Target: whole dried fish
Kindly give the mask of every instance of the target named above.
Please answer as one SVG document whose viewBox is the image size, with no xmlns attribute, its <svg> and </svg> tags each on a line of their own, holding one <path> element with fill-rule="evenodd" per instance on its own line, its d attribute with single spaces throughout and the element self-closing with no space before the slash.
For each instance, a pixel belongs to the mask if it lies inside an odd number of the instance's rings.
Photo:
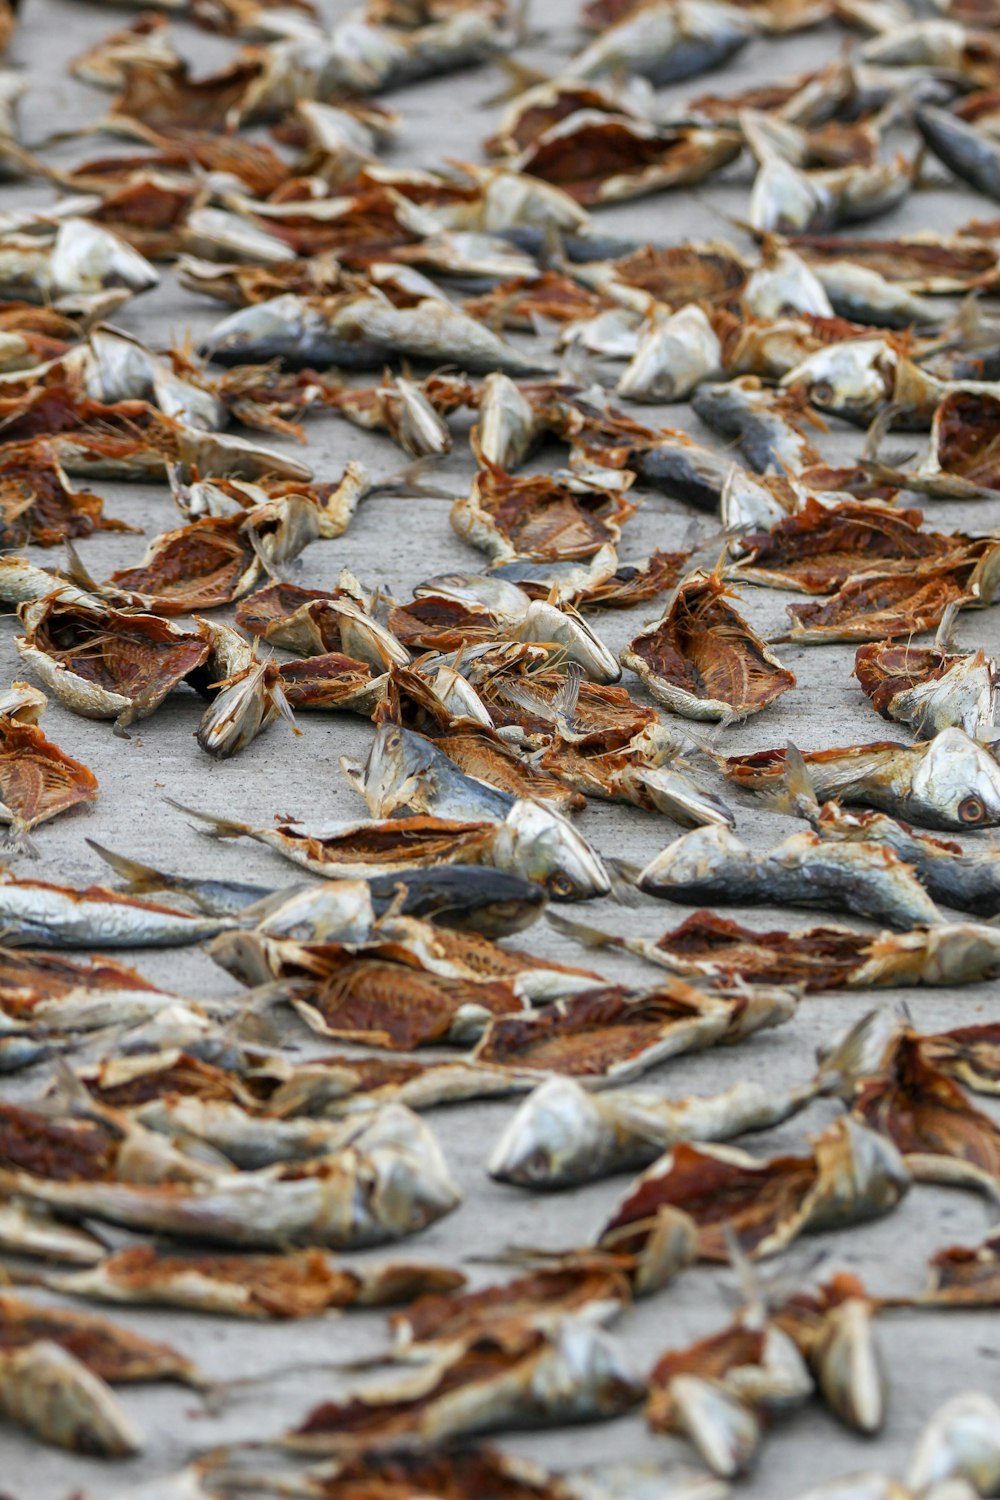
<svg viewBox="0 0 1000 1500">
<path fill-rule="evenodd" d="M 478 471 L 470 495 L 456 500 L 451 511 L 451 524 L 458 535 L 486 552 L 495 562 L 521 558 L 536 560 L 573 560 L 591 557 L 609 543 L 616 544 L 620 538 L 622 525 L 635 511 L 618 491 L 610 492 L 583 475 L 561 482 L 554 476 L 513 477 L 492 466 Z"/>
<path fill-rule="evenodd" d="M 796 684 L 795 675 L 782 666 L 729 601 L 733 594 L 718 575 L 695 572 L 680 584 L 663 619 L 637 636 L 622 653 L 623 665 L 635 671 L 654 697 L 683 716 L 703 720 L 738 718 L 763 710 Z"/>
<path fill-rule="evenodd" d="M 632 1407 L 640 1399 L 642 1387 L 605 1331 L 569 1318 L 546 1335 L 529 1327 L 510 1332 L 507 1337 L 484 1335 L 455 1350 L 448 1350 L 415 1377 L 339 1401 L 329 1401 L 315 1408 L 298 1428 L 283 1437 L 284 1445 L 300 1451 L 335 1454 L 412 1447 L 472 1433 L 521 1426 L 544 1426 L 609 1419 Z"/>
<path fill-rule="evenodd" d="M 124 1457 L 138 1452 L 143 1443 L 139 1432 L 107 1385 L 70 1353 L 52 1342 L 42 1341 L 0 1356 L 0 1413 L 46 1442 L 77 1452 L 105 1457 Z"/>
<path fill-rule="evenodd" d="M 666 1099 L 650 1090 L 622 1089 L 589 1093 L 571 1077 L 555 1077 L 540 1085 L 519 1107 L 495 1146 L 489 1165 L 491 1177 L 535 1190 L 569 1187 L 618 1172 L 646 1166 L 679 1141 L 724 1140 L 779 1124 L 801 1110 L 814 1096 L 811 1088 L 781 1092 L 745 1080 L 716 1095 Z"/>
<path fill-rule="evenodd" d="M 889 847 L 868 838 L 840 846 L 811 832 L 795 833 L 762 855 L 754 853 L 728 830 L 716 826 L 698 828 L 672 842 L 643 869 L 637 880 L 640 889 L 651 895 L 688 904 L 776 904 L 844 910 L 903 929 L 938 924 L 944 919 L 909 864 Z"/>
<path fill-rule="evenodd" d="M 892 742 L 804 753 L 802 757 L 813 792 L 820 801 L 831 799 L 874 807 L 932 828 L 960 830 L 992 826 L 1000 820 L 1000 772 L 993 757 L 959 728 L 945 729 L 933 739 L 910 747 Z M 760 794 L 781 786 L 786 776 L 786 750 L 780 749 L 727 758 L 722 764 L 727 777 L 746 789 Z"/>
<path fill-rule="evenodd" d="M 43 1284 L 62 1293 L 118 1305 L 161 1306 L 257 1320 L 278 1320 L 315 1317 L 332 1310 L 356 1306 L 379 1306 L 450 1293 L 465 1285 L 462 1273 L 426 1264 L 400 1262 L 354 1268 L 338 1265 L 332 1256 L 319 1250 L 292 1251 L 281 1255 L 165 1254 L 143 1244 L 116 1253 L 86 1271 L 49 1273 Z"/>
<path fill-rule="evenodd" d="M 0 881 L 0 925 L 7 945 L 37 944 L 52 948 L 92 948 L 94 944 L 109 947 L 167 947 L 199 942 L 215 935 L 231 925 L 231 919 L 206 917 L 135 899 L 96 885 L 80 890 L 42 882 L 19 880 L 7 874 Z"/>
<path fill-rule="evenodd" d="M 772 469 L 794 475 L 819 460 L 820 455 L 804 432 L 810 418 L 807 405 L 795 392 L 777 392 L 765 389 L 757 377 L 746 376 L 720 385 L 702 385 L 695 393 L 691 404 L 699 418 L 715 431 L 735 441 L 751 469 L 760 474 Z"/>
</svg>

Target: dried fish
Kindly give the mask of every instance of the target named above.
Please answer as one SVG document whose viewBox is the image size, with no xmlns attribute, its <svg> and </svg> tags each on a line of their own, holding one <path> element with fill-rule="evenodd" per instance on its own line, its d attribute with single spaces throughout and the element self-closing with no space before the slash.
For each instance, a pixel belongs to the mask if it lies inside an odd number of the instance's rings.
<svg viewBox="0 0 1000 1500">
<path fill-rule="evenodd" d="M 315 1317 L 332 1310 L 356 1306 L 380 1306 L 450 1293 L 465 1285 L 461 1272 L 426 1264 L 398 1262 L 354 1268 L 338 1265 L 332 1256 L 319 1250 L 292 1251 L 281 1255 L 165 1254 L 143 1244 L 113 1254 L 88 1270 L 47 1275 L 43 1284 L 62 1293 L 118 1305 L 161 1306 L 257 1320 L 279 1320 Z"/>
<path fill-rule="evenodd" d="M 734 1235 L 745 1253 L 754 1259 L 777 1253 L 803 1233 L 842 1227 L 890 1212 L 908 1190 L 911 1179 L 905 1163 L 890 1140 L 845 1117 L 816 1139 L 808 1156 L 778 1156 L 762 1162 L 732 1147 L 677 1145 L 638 1179 L 602 1231 L 599 1243 L 606 1249 L 627 1248 L 640 1242 L 654 1214 L 665 1206 L 688 1214 L 697 1225 L 701 1259 L 728 1261 L 727 1235 Z"/>
<path fill-rule="evenodd" d="M 578 1185 L 607 1175 L 648 1165 L 678 1141 L 724 1140 L 782 1123 L 807 1105 L 813 1096 L 812 1088 L 778 1091 L 746 1080 L 716 1095 L 666 1099 L 651 1090 L 612 1089 L 590 1094 L 571 1077 L 554 1077 L 542 1084 L 519 1107 L 494 1148 L 488 1169 L 494 1178 L 532 1189 L 550 1189 Z"/>
<path fill-rule="evenodd" d="M 1000 1482 L 1000 1445 L 997 1440 L 997 1424 L 1000 1408 L 992 1398 L 981 1392 L 964 1390 L 942 1404 L 924 1427 L 917 1440 L 907 1472 L 907 1482 L 913 1492 L 932 1492 L 937 1485 L 966 1479 L 976 1493 L 986 1493 Z"/>
<path fill-rule="evenodd" d="M 957 727 L 974 739 L 990 739 L 996 726 L 996 686 L 999 674 L 995 661 L 981 649 L 973 653 L 957 654 L 942 647 L 921 648 L 887 643 L 858 647 L 853 671 L 867 697 L 882 717 L 909 725 L 920 737 L 930 738 L 947 728 Z"/>
<path fill-rule="evenodd" d="M 300 1451 L 326 1453 L 370 1452 L 440 1442 L 452 1437 L 510 1427 L 559 1425 L 568 1422 L 607 1420 L 636 1405 L 643 1388 L 606 1332 L 569 1318 L 547 1335 L 528 1327 L 500 1337 L 483 1336 L 440 1356 L 418 1375 L 342 1401 L 329 1401 L 315 1408 L 298 1428 L 284 1436 L 283 1444 Z"/>
<path fill-rule="evenodd" d="M 813 792 L 820 801 L 831 799 L 878 808 L 930 828 L 964 830 L 992 826 L 1000 820 L 1000 772 L 992 755 L 959 729 L 950 727 L 931 740 L 911 746 L 890 742 L 804 753 L 802 757 Z M 729 757 L 722 762 L 724 773 L 738 785 L 758 794 L 780 787 L 786 779 L 787 751 L 780 749 Z"/>
<path fill-rule="evenodd" d="M 454 502 L 450 518 L 456 534 L 483 550 L 495 562 L 521 558 L 536 560 L 572 560 L 592 557 L 603 547 L 620 539 L 622 525 L 635 511 L 618 491 L 611 492 L 582 475 L 561 482 L 554 476 L 513 477 L 492 466 L 478 471 L 470 495 Z"/>
<path fill-rule="evenodd" d="M 476 1062 L 538 1072 L 552 1072 L 583 1079 L 626 1082 L 667 1058 L 713 1045 L 734 1043 L 756 1031 L 785 1023 L 793 1015 L 798 1001 L 791 991 L 769 986 L 743 987 L 730 994 L 720 989 L 707 994 L 679 980 L 666 979 L 654 989 L 629 991 L 617 985 L 587 990 L 533 1013 L 503 1017 L 492 1022 L 473 1053 Z"/>
<path fill-rule="evenodd" d="M 95 800 L 98 794 L 98 780 L 85 765 L 69 756 L 46 738 L 39 728 L 0 713 L 0 821 L 10 824 L 16 836 L 24 834 L 41 823 L 73 808 Z"/>
<path fill-rule="evenodd" d="M 767 708 L 779 696 L 796 685 L 795 675 L 783 667 L 729 601 L 734 595 L 718 575 L 696 572 L 682 581 L 661 621 L 639 634 L 622 653 L 622 664 L 635 671 L 654 697 L 685 717 L 711 720 L 744 717 Z"/>
<path fill-rule="evenodd" d="M 716 0 L 656 0 L 655 4 L 640 7 L 607 30 L 573 59 L 570 66 L 573 76 L 584 80 L 622 72 L 639 74 L 658 87 L 687 78 L 722 64 L 747 44 L 757 27 L 745 9 Z"/>
<path fill-rule="evenodd" d="M 810 832 L 794 834 L 761 855 L 753 852 L 727 829 L 716 826 L 695 829 L 671 843 L 644 868 L 636 880 L 640 889 L 651 895 L 688 904 L 774 904 L 844 910 L 906 930 L 916 926 L 934 926 L 944 919 L 913 870 L 897 853 L 872 838 L 841 845 Z"/>
<path fill-rule="evenodd" d="M 38 944 L 51 948 L 92 948 L 95 944 L 112 947 L 167 947 L 199 942 L 215 935 L 232 924 L 229 918 L 211 918 L 132 898 L 96 885 L 80 890 L 43 882 L 20 880 L 6 874 L 0 881 L 0 924 L 6 945 Z"/>
<path fill-rule="evenodd" d="M 198 1386 L 201 1382 L 195 1367 L 169 1345 L 150 1341 L 105 1318 L 35 1303 L 9 1293 L 0 1295 L 0 1357 L 44 1342 L 56 1345 L 75 1357 L 100 1379 L 112 1385 L 167 1380 Z"/>
<path fill-rule="evenodd" d="M 778 392 L 764 388 L 755 376 L 745 376 L 720 385 L 702 385 L 695 393 L 691 404 L 696 413 L 709 427 L 737 443 L 741 453 L 754 471 L 760 473 L 776 470 L 794 475 L 819 460 L 819 454 L 803 430 L 810 419 L 806 403 L 794 391 Z"/>
<path fill-rule="evenodd" d="M 52 1342 L 42 1341 L 0 1356 L 0 1413 L 45 1441 L 75 1452 L 106 1457 L 124 1457 L 140 1451 L 143 1439 L 110 1388 L 73 1355 Z"/>
</svg>

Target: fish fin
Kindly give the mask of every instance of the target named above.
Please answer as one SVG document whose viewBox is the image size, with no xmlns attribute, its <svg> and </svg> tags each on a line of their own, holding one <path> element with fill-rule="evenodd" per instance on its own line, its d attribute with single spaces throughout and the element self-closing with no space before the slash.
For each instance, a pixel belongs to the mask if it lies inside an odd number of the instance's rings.
<svg viewBox="0 0 1000 1500">
<path fill-rule="evenodd" d="M 805 761 L 799 748 L 789 740 L 786 747 L 784 780 L 785 784 L 784 794 L 779 794 L 778 800 L 781 810 L 789 812 L 810 822 L 819 814 L 820 804 L 811 781 Z"/>
<path fill-rule="evenodd" d="M 494 65 L 507 77 L 507 85 L 496 94 L 482 101 L 481 108 L 491 108 L 518 97 L 528 89 L 549 81 L 549 75 L 522 62 L 511 56 L 500 55 L 493 59 Z"/>
<path fill-rule="evenodd" d="M 197 830 L 209 837 L 221 839 L 241 837 L 251 832 L 251 825 L 219 817 L 209 813 L 199 811 L 168 797 L 163 799 L 172 807 L 190 817 L 211 826 Z"/>
<path fill-rule="evenodd" d="M 615 856 L 605 856 L 604 863 L 606 868 L 617 876 L 619 880 L 635 888 L 642 872 L 642 866 Z"/>
<path fill-rule="evenodd" d="M 550 911 L 546 915 L 546 920 L 553 929 L 562 935 L 573 938 L 585 947 L 598 948 L 619 946 L 620 939 L 615 936 L 589 924 L 579 922 Z"/>
<path fill-rule="evenodd" d="M 172 877 L 157 869 L 110 850 L 88 837 L 85 841 L 91 849 L 123 879 L 127 881 L 130 889 L 137 892 L 170 889 L 174 882 Z"/>
<path fill-rule="evenodd" d="M 944 654 L 955 651 L 957 644 L 956 638 L 959 609 L 959 604 L 953 600 L 946 607 L 934 638 L 934 648 Z"/>
</svg>

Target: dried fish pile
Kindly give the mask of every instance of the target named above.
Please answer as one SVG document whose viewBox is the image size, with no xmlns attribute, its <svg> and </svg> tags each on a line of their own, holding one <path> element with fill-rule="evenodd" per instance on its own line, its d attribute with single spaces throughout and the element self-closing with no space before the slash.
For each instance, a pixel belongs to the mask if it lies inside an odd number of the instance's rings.
<svg viewBox="0 0 1000 1500">
<path fill-rule="evenodd" d="M 1000 1414 L 991 1359 L 1000 1293 L 1000 724 L 1000 314 L 1000 83 L 1000 8 L 988 0 L 668 0 L 359 0 L 164 0 L 145 12 L 100 0 L 0 0 L 0 963 L 0 1489 L 19 1500 L 278 1500 L 774 1500 L 957 1500 L 1000 1492 Z"/>
</svg>

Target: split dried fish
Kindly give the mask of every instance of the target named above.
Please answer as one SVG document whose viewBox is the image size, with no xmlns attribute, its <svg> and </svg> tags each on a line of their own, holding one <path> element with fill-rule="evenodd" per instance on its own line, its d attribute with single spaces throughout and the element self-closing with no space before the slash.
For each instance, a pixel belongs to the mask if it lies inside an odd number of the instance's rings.
<svg viewBox="0 0 1000 1500">
<path fill-rule="evenodd" d="M 974 739 L 990 740 L 996 727 L 997 664 L 981 649 L 971 653 L 955 653 L 943 648 L 887 644 L 858 647 L 853 671 L 867 697 L 882 717 L 905 724 L 922 737 L 931 738 L 941 731 L 955 726 Z"/>
<path fill-rule="evenodd" d="M 97 779 L 85 765 L 69 756 L 45 737 L 38 727 L 0 713 L 0 821 L 10 824 L 16 837 L 26 834 L 39 824 L 73 808 L 96 800 L 98 793 Z"/>
<path fill-rule="evenodd" d="M 622 653 L 622 664 L 634 671 L 656 699 L 686 717 L 702 720 L 739 718 L 763 710 L 796 684 L 795 674 L 782 667 L 769 649 L 728 600 L 734 596 L 719 576 L 696 572 L 680 584 L 662 621 L 639 634 Z"/>
</svg>

